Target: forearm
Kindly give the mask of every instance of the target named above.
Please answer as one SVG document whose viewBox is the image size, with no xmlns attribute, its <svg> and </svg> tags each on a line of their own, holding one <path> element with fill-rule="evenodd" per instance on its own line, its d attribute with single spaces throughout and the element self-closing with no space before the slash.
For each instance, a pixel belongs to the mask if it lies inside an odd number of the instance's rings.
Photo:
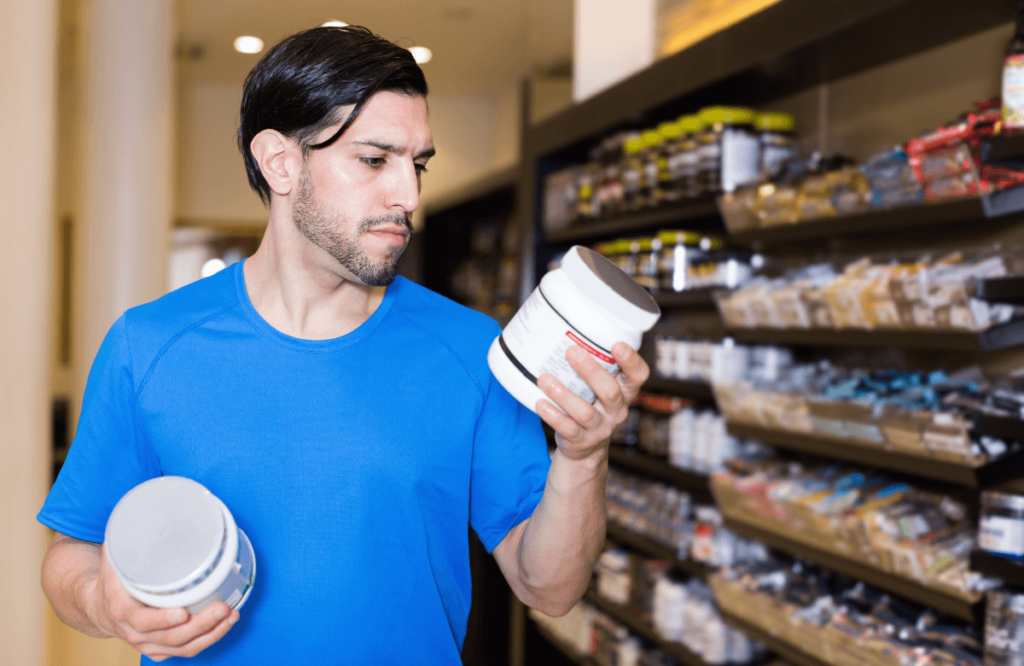
<svg viewBox="0 0 1024 666">
<path fill-rule="evenodd" d="M 572 460 L 559 449 L 555 451 L 542 500 L 525 526 L 516 552 L 519 586 L 515 591 L 524 603 L 553 615 L 565 614 L 579 599 L 588 585 L 594 564 L 601 550 L 605 536 L 605 483 L 607 475 L 607 446 L 602 446 L 584 459 Z"/>
<path fill-rule="evenodd" d="M 94 637 L 109 637 L 107 633 L 97 627 L 87 614 L 88 599 L 94 590 L 99 572 L 102 554 L 99 545 L 57 534 L 44 559 L 42 570 L 42 587 L 60 620 L 81 632 Z"/>
</svg>

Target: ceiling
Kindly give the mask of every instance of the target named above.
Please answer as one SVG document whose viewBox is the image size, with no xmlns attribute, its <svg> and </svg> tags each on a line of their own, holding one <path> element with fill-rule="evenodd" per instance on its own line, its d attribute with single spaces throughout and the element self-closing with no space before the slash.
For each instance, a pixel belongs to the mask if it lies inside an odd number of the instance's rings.
<svg viewBox="0 0 1024 666">
<path fill-rule="evenodd" d="M 180 0 L 179 7 L 183 57 L 179 74 L 185 84 L 204 82 L 240 83 L 261 56 L 236 53 L 231 45 L 238 35 L 260 36 L 268 47 L 292 33 L 333 20 L 365 26 L 402 46 L 426 46 L 433 51 L 433 59 L 423 67 L 433 94 L 466 95 L 490 94 L 516 84 L 524 74 L 568 60 L 572 50 L 572 0 L 351 0 L 344 2 L 321 0 L 294 0 L 284 3 L 274 0 Z"/>
</svg>

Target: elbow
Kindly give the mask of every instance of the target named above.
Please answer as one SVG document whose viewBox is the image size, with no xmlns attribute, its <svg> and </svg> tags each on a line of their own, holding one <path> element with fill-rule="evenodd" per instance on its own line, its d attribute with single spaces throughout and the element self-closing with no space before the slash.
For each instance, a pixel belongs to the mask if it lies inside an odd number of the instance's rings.
<svg viewBox="0 0 1024 666">
<path fill-rule="evenodd" d="M 550 617 L 556 618 L 566 615 L 579 602 L 583 595 L 583 590 L 564 591 L 558 592 L 551 590 L 546 594 L 537 592 L 526 598 L 520 595 L 520 600 L 526 605 Z"/>
</svg>

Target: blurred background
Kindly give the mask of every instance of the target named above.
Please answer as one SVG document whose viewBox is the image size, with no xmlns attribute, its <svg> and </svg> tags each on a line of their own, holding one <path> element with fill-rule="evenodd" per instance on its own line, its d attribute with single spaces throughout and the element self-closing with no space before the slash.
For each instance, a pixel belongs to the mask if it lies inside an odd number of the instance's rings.
<svg viewBox="0 0 1024 666">
<path fill-rule="evenodd" d="M 333 22 L 362 25 L 416 53 L 430 85 L 430 120 L 438 153 L 425 176 L 413 243 L 401 269 L 407 277 L 506 320 L 543 266 L 522 243 L 529 234 L 514 191 L 522 184 L 520 158 L 528 131 L 591 99 L 615 84 L 775 5 L 811 6 L 796 0 L 295 0 L 0 0 L 0 371 L 0 666 L 135 664 L 139 655 L 119 642 L 88 639 L 59 624 L 38 587 L 39 567 L 51 534 L 34 520 L 72 439 L 90 364 L 107 330 L 122 312 L 241 260 L 256 251 L 266 222 L 266 210 L 248 186 L 235 139 L 243 79 L 269 47 L 293 32 Z M 969 101 L 998 93 L 998 63 L 1012 32 L 1012 4 L 1006 1 L 1006 18 L 963 29 L 940 27 L 903 52 L 874 61 L 868 53 L 842 82 L 801 87 L 775 105 L 797 117 L 808 150 L 843 150 L 860 159 L 952 117 Z M 493 653 L 508 652 L 508 598 L 494 569 L 474 563 L 474 612 L 467 641 L 467 663 L 493 663 Z M 771 81 L 812 76 L 801 63 L 774 61 L 769 49 L 753 39 L 749 46 Z M 843 16 L 904 4 L 909 0 L 820 0 L 840 9 L 828 30 L 847 29 Z M 806 25 L 780 27 L 781 52 L 798 53 L 799 37 Z M 649 121 L 620 112 L 622 104 L 610 112 L 620 128 Z M 597 125 L 575 131 L 574 146 L 601 133 Z M 695 67 L 686 86 L 710 86 Z M 584 160 L 567 148 L 559 167 Z M 708 65 L 720 68 L 725 54 L 708 55 Z"/>
</svg>

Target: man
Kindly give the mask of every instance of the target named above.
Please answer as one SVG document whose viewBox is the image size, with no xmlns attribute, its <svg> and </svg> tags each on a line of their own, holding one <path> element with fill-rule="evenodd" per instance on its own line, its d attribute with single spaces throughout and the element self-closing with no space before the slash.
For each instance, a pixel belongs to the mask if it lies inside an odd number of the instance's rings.
<svg viewBox="0 0 1024 666">
<path fill-rule="evenodd" d="M 269 52 L 246 79 L 238 138 L 252 186 L 269 205 L 268 228 L 259 250 L 247 261 L 124 314 L 108 333 L 90 375 L 75 443 L 39 518 L 58 532 L 43 564 L 43 586 L 61 620 L 90 635 L 119 637 L 143 651 L 145 662 L 192 655 L 201 663 L 458 664 L 470 602 L 467 522 L 494 556 L 515 594 L 526 603 L 554 615 L 565 613 L 582 594 L 603 539 L 607 439 L 649 372 L 638 354 L 620 342 L 613 351 L 624 372 L 614 378 L 577 346 L 567 358 L 600 398 L 592 407 L 547 374 L 537 381 L 550 398 L 537 404 L 538 414 L 557 431 L 557 450 L 550 461 L 538 418 L 513 400 L 488 371 L 485 352 L 499 330 L 492 321 L 394 275 L 411 233 L 410 216 L 419 204 L 420 176 L 434 151 L 427 118 L 426 82 L 408 52 L 359 28 L 317 28 L 288 38 Z M 127 594 L 102 553 L 103 528 L 116 501 L 134 485 L 162 474 L 195 478 L 225 502 L 252 541 L 260 570 L 243 618 L 220 602 L 190 617 L 186 610 L 146 608 Z"/>
</svg>

